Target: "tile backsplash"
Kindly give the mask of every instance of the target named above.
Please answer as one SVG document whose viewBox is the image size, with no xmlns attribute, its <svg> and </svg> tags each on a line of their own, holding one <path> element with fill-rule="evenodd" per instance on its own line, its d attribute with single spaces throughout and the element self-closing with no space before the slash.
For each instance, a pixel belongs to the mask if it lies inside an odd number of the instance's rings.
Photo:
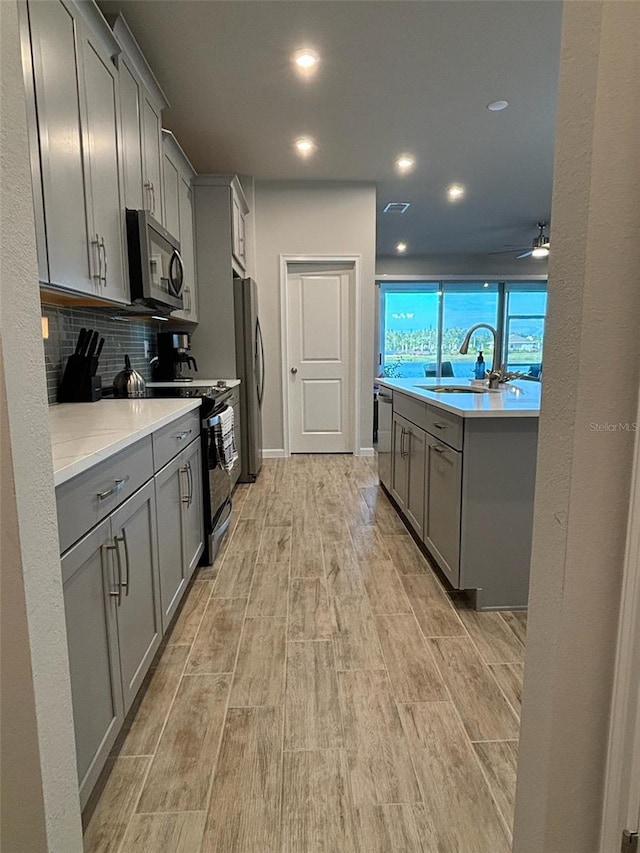
<svg viewBox="0 0 640 853">
<path fill-rule="evenodd" d="M 160 324 L 155 321 L 145 321 L 134 317 L 123 319 L 114 318 L 112 310 L 62 307 L 42 303 L 42 316 L 48 319 L 48 337 L 44 341 L 48 400 L 50 405 L 57 402 L 57 391 L 68 356 L 74 352 L 79 332 L 82 327 L 93 329 L 106 339 L 100 358 L 98 372 L 102 379 L 102 387 L 111 385 L 115 376 L 124 366 L 124 355 L 129 354 L 133 366 L 148 382 L 151 378 L 150 359 L 155 355 L 156 337 Z"/>
</svg>

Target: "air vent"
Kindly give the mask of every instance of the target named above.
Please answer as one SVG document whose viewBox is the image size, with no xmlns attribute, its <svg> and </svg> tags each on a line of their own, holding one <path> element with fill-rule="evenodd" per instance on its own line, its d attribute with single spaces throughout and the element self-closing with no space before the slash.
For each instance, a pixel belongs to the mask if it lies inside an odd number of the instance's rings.
<svg viewBox="0 0 640 853">
<path fill-rule="evenodd" d="M 383 213 L 396 213 L 403 214 L 410 208 L 410 203 L 404 202 L 390 202 L 383 208 Z"/>
</svg>

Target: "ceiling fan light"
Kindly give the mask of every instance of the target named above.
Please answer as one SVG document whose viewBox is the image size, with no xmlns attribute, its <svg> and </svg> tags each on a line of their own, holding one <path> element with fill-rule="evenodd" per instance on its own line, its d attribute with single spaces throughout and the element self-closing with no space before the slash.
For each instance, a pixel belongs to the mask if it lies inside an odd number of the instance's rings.
<svg viewBox="0 0 640 853">
<path fill-rule="evenodd" d="M 549 255 L 549 246 L 538 246 L 533 249 L 531 253 L 531 257 L 536 258 L 543 258 Z"/>
</svg>

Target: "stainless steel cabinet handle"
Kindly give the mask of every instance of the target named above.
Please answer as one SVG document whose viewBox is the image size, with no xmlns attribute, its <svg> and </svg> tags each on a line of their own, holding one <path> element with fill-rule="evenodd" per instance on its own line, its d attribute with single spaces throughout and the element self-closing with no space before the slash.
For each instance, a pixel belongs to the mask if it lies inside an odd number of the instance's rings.
<svg viewBox="0 0 640 853">
<path fill-rule="evenodd" d="M 294 366 L 290 370 L 291 374 L 296 375 L 298 372 L 298 368 Z"/>
<path fill-rule="evenodd" d="M 120 607 L 122 595 L 122 566 L 119 548 L 118 549 L 117 538 L 115 538 L 113 544 L 108 544 L 102 546 L 105 551 L 115 551 L 116 555 L 117 579 L 116 586 L 118 588 L 114 591 L 110 590 L 109 595 L 117 598 L 117 605 Z"/>
<path fill-rule="evenodd" d="M 121 491 L 124 486 L 129 479 L 128 475 L 125 477 L 120 479 L 116 479 L 113 487 L 101 493 L 97 493 L 98 500 L 104 500 L 111 496 L 116 494 Z"/>
<path fill-rule="evenodd" d="M 126 590 L 125 595 L 128 596 L 130 591 L 130 563 L 128 543 L 125 527 L 124 529 L 123 527 L 121 536 L 115 536 L 114 540 L 117 552 L 119 556 L 119 543 L 122 542 L 124 546 L 126 577 L 126 581 L 122 581 L 121 586 Z"/>
<path fill-rule="evenodd" d="M 104 256 L 104 272 L 102 280 L 104 282 L 105 288 L 107 284 L 107 272 L 108 268 L 107 261 L 107 252 L 104 237 L 101 237 L 101 246 Z"/>
<path fill-rule="evenodd" d="M 182 478 L 179 474 L 179 481 L 180 499 L 181 503 L 189 505 L 190 499 L 188 494 L 184 495 L 182 491 Z M 185 464 L 185 466 L 179 469 L 180 474 L 184 473 L 188 476 L 188 468 Z"/>
<path fill-rule="evenodd" d="M 91 241 L 91 245 L 96 247 L 97 258 L 98 268 L 98 272 L 91 277 L 100 284 L 102 281 L 102 259 L 100 237 L 96 232 L 95 239 Z"/>
<path fill-rule="evenodd" d="M 449 425 L 440 423 L 435 423 L 434 421 L 434 427 L 438 429 L 443 429 L 441 430 L 447 429 Z"/>
<path fill-rule="evenodd" d="M 185 441 L 192 432 L 192 429 L 187 430 L 189 431 L 185 431 L 180 434 L 176 435 L 176 440 L 181 441 Z"/>
<path fill-rule="evenodd" d="M 156 208 L 155 189 L 154 183 L 150 181 L 150 185 L 152 200 L 152 212 L 155 217 Z"/>
<path fill-rule="evenodd" d="M 151 213 L 153 213 L 152 204 L 152 186 L 153 186 L 151 181 L 146 181 L 144 185 L 147 192 L 147 210 Z"/>
<path fill-rule="evenodd" d="M 191 505 L 193 498 L 193 477 L 192 470 L 190 462 L 187 462 L 186 466 L 187 472 L 187 476 L 189 489 L 188 502 L 188 506 L 192 506 Z"/>
<path fill-rule="evenodd" d="M 403 459 L 408 455 L 405 449 L 405 437 L 408 433 L 406 429 L 402 426 L 401 433 L 400 454 Z"/>
<path fill-rule="evenodd" d="M 440 455 L 445 455 L 447 451 L 446 450 L 446 449 L 439 446 L 433 446 L 433 448 L 432 448 L 434 452 Z"/>
</svg>

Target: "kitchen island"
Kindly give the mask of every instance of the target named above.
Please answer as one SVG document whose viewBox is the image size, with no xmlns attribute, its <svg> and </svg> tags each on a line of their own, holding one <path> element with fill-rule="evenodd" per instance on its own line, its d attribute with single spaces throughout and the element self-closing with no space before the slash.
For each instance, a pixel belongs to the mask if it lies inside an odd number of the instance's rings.
<svg viewBox="0 0 640 853">
<path fill-rule="evenodd" d="M 475 609 L 514 609 L 527 607 L 532 533 L 538 425 L 541 385 L 535 382 L 516 381 L 493 391 L 484 386 L 472 386 L 468 380 L 380 379 L 378 453 L 380 481 L 406 523 L 453 588 L 466 591 Z"/>
</svg>

